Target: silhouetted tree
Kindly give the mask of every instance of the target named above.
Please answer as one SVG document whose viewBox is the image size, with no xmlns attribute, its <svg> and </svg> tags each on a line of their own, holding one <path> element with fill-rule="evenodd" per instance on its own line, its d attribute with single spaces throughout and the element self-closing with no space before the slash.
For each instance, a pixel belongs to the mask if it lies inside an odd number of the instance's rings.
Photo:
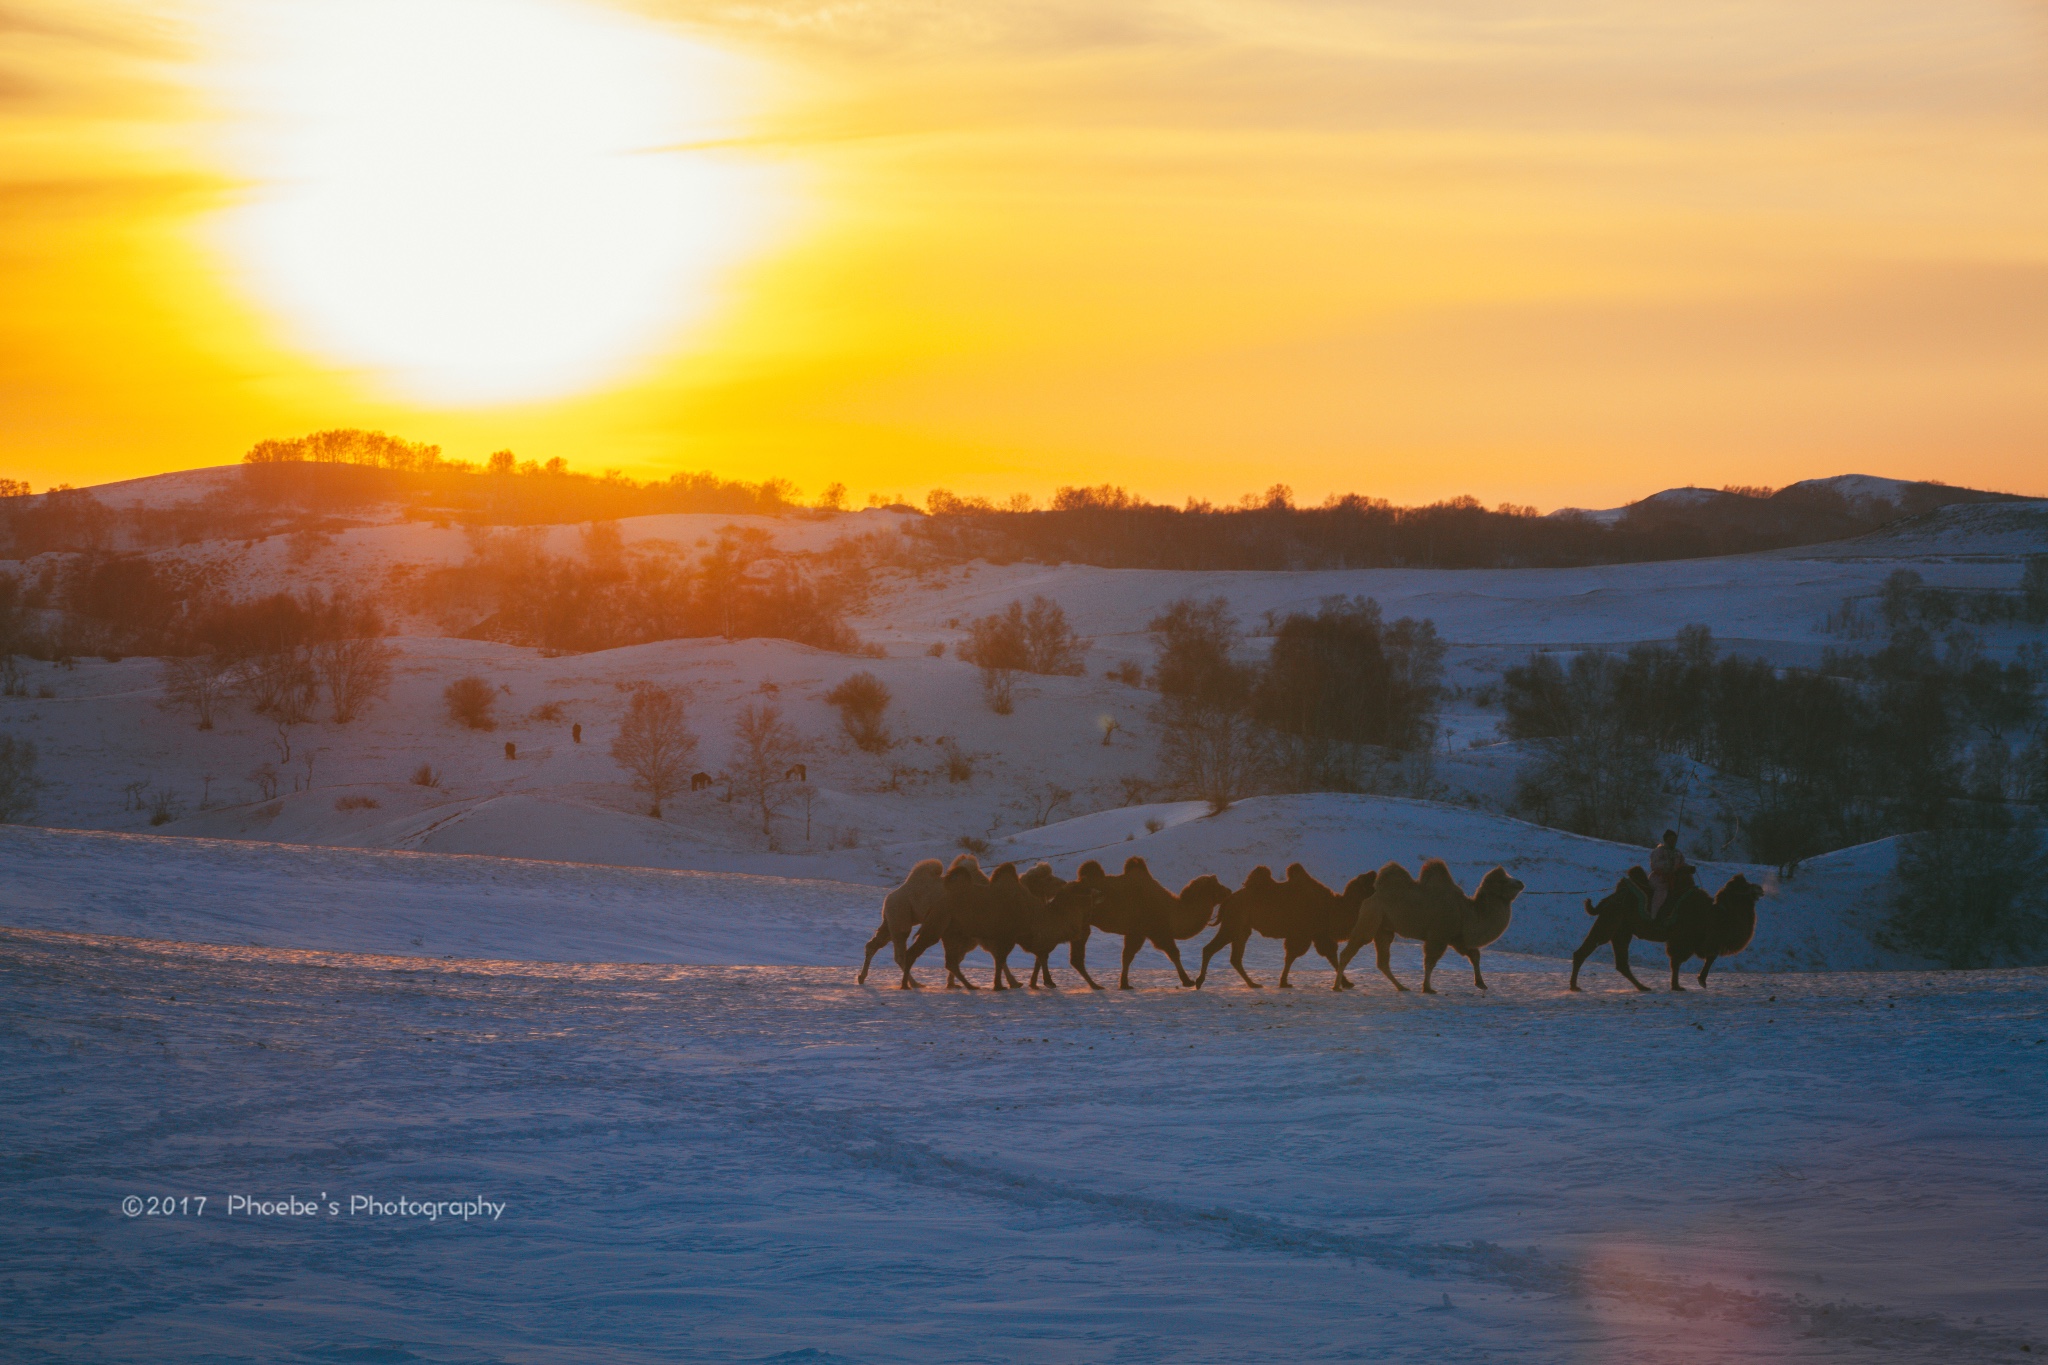
<svg viewBox="0 0 2048 1365">
<path fill-rule="evenodd" d="M 451 720 L 468 728 L 487 731 L 495 728 L 494 708 L 497 692 L 486 679 L 474 674 L 454 680 L 444 689 L 443 697 Z"/>
<path fill-rule="evenodd" d="M 886 752 L 894 742 L 883 720 L 891 699 L 889 689 L 872 673 L 864 670 L 850 675 L 824 695 L 825 700 L 840 711 L 842 727 L 860 750 L 876 753 Z"/>
<path fill-rule="evenodd" d="M 650 816 L 661 819 L 663 800 L 687 788 L 699 740 L 688 726 L 683 698 L 675 692 L 649 683 L 635 688 L 610 751 L 614 761 L 631 774 L 635 788 L 650 795 Z"/>
<path fill-rule="evenodd" d="M 799 752 L 798 739 L 792 728 L 784 721 L 780 708 L 772 703 L 750 703 L 742 707 L 733 725 L 733 755 L 726 770 L 734 798 L 753 806 L 760 816 L 763 834 L 774 844 L 773 819 L 787 800 L 786 771 Z"/>
</svg>

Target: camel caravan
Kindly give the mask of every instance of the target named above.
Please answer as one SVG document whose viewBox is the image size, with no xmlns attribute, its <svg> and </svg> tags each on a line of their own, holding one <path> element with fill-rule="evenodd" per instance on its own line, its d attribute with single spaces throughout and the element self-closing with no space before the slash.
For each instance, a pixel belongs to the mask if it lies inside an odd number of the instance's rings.
<svg viewBox="0 0 2048 1365">
<path fill-rule="evenodd" d="M 1065 944 L 1069 964 L 1090 989 L 1103 989 L 1087 967 L 1087 946 L 1094 932 L 1122 938 L 1119 988 L 1131 989 L 1130 965 L 1148 942 L 1168 957 L 1183 987 L 1201 988 L 1217 955 L 1228 951 L 1230 966 L 1249 989 L 1263 988 L 1244 967 L 1244 952 L 1252 934 L 1278 940 L 1285 946 L 1278 987 L 1291 990 L 1294 963 L 1312 949 L 1331 965 L 1334 991 L 1354 988 L 1346 970 L 1356 954 L 1371 944 L 1379 972 L 1400 991 L 1410 989 L 1391 970 L 1390 953 L 1397 938 L 1423 945 L 1423 993 L 1435 994 L 1433 975 L 1444 954 L 1453 950 L 1471 963 L 1475 988 L 1486 991 L 1480 952 L 1506 932 L 1522 882 L 1496 866 L 1468 896 L 1441 860 L 1429 859 L 1414 876 L 1398 863 L 1358 874 L 1335 892 L 1296 862 L 1279 878 L 1261 865 L 1234 891 L 1207 873 L 1174 892 L 1155 879 L 1143 858 L 1133 856 L 1115 876 L 1091 859 L 1067 882 L 1042 863 L 1021 874 L 1013 863 L 986 871 L 967 853 L 946 866 L 936 859 L 922 860 L 884 900 L 880 925 L 868 943 L 857 980 L 864 985 L 878 951 L 891 946 L 903 989 L 917 988 L 914 965 L 934 943 L 942 949 L 947 988 L 978 989 L 964 971 L 965 956 L 979 948 L 994 960 L 992 990 L 1023 988 L 1008 963 L 1013 951 L 1032 958 L 1029 988 L 1057 988 L 1050 957 Z M 1714 897 L 1692 884 L 1690 867 L 1658 897 L 1649 875 L 1637 866 L 1599 903 L 1585 899 L 1593 925 L 1573 959 L 1569 990 L 1579 991 L 1579 970 L 1598 947 L 1611 944 L 1617 971 L 1640 990 L 1648 990 L 1631 972 L 1628 949 L 1635 939 L 1662 943 L 1670 959 L 1672 990 L 1683 990 L 1679 968 L 1695 956 L 1704 960 L 1697 981 L 1704 987 L 1714 962 L 1749 945 L 1762 888 L 1737 875 Z M 1212 929 L 1196 974 L 1188 973 L 1179 945 Z"/>
</svg>

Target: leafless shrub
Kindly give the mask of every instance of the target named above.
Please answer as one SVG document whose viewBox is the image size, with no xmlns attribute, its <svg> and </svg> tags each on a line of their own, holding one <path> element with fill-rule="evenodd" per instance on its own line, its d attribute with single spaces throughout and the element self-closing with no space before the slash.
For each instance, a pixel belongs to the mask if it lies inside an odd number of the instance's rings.
<svg viewBox="0 0 2048 1365">
<path fill-rule="evenodd" d="M 774 841 L 773 819 L 788 799 L 788 784 L 784 775 L 800 751 L 796 734 L 784 720 L 780 708 L 774 703 L 748 704 L 740 709 L 733 726 L 733 754 L 727 770 L 734 798 L 754 807 L 760 816 L 763 835 Z"/>
<path fill-rule="evenodd" d="M 1060 810 L 1072 800 L 1073 792 L 1053 782 L 1027 785 L 1022 794 L 1022 802 L 1031 828 L 1042 827 L 1056 818 Z"/>
<path fill-rule="evenodd" d="M 170 658 L 163 661 L 160 674 L 161 698 L 159 704 L 166 709 L 191 710 L 198 730 L 213 730 L 215 715 L 233 695 L 238 675 L 233 665 L 216 654 L 209 653 L 187 658 Z"/>
<path fill-rule="evenodd" d="M 376 797 L 365 795 L 344 795 L 335 800 L 334 809 L 338 811 L 348 811 L 380 808 L 381 804 Z"/>
<path fill-rule="evenodd" d="M 181 817 L 184 811 L 183 803 L 174 789 L 162 789 L 151 794 L 149 801 L 150 814 L 149 823 L 152 827 L 167 824 Z"/>
<path fill-rule="evenodd" d="M 849 676 L 825 694 L 825 700 L 840 711 L 842 727 L 859 749 L 872 753 L 886 752 L 894 741 L 883 720 L 892 697 L 889 690 L 873 673 L 863 670 Z"/>
<path fill-rule="evenodd" d="M 688 725 L 683 699 L 676 692 L 648 683 L 634 691 L 610 751 L 612 758 L 632 776 L 634 788 L 650 795 L 650 815 L 659 820 L 663 800 L 687 788 L 698 741 Z"/>
<path fill-rule="evenodd" d="M 1269 739 L 1256 723 L 1239 711 L 1168 702 L 1161 718 L 1159 756 L 1165 784 L 1183 795 L 1208 801 L 1213 811 L 1221 812 L 1239 798 L 1262 788 L 1272 764 Z"/>
<path fill-rule="evenodd" d="M 267 801 L 276 798 L 279 784 L 279 775 L 275 766 L 266 761 L 250 771 L 246 778 L 257 786 L 261 799 Z"/>
<path fill-rule="evenodd" d="M 444 690 L 443 697 L 451 720 L 472 729 L 488 731 L 496 728 L 494 710 L 497 694 L 491 684 L 481 676 L 470 675 L 453 680 Z"/>
<path fill-rule="evenodd" d="M 952 737 L 941 737 L 937 742 L 941 755 L 944 770 L 949 782 L 956 783 L 971 781 L 975 773 L 972 756 L 965 752 Z"/>
<path fill-rule="evenodd" d="M 438 787 L 442 778 L 429 763 L 422 763 L 412 774 L 410 780 L 413 784 L 429 788 Z"/>
<path fill-rule="evenodd" d="M 293 646 L 250 657 L 240 669 L 240 690 L 250 701 L 252 709 L 283 726 L 301 724 L 311 719 L 318 694 L 318 680 L 312 664 L 311 650 L 303 646 Z"/>
<path fill-rule="evenodd" d="M 374 699 L 387 694 L 396 651 L 381 638 L 355 638 L 326 641 L 312 647 L 311 668 L 326 685 L 332 705 L 332 719 L 339 724 L 349 723 Z"/>
<path fill-rule="evenodd" d="M 963 835 L 956 842 L 956 846 L 965 851 L 979 857 L 986 855 L 991 847 L 989 840 L 973 835 Z"/>
</svg>

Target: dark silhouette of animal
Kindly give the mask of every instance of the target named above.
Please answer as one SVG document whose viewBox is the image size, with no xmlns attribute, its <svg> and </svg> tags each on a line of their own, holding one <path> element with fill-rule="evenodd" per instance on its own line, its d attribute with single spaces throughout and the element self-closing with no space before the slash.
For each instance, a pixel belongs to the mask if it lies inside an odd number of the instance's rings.
<svg viewBox="0 0 2048 1365">
<path fill-rule="evenodd" d="M 1164 952 L 1175 967 L 1183 986 L 1193 987 L 1195 983 L 1185 970 L 1176 940 L 1195 936 L 1212 923 L 1215 913 L 1230 893 L 1214 875 L 1206 874 L 1191 880 L 1177 896 L 1155 880 L 1141 856 L 1128 858 L 1120 875 L 1108 876 L 1099 863 L 1090 860 L 1077 871 L 1077 883 L 1098 893 L 1088 912 L 1092 927 L 1124 939 L 1119 987 L 1130 990 L 1129 973 L 1131 963 L 1147 941 Z M 1074 958 L 1078 970 L 1085 955 Z"/>
<path fill-rule="evenodd" d="M 1092 888 L 1058 879 L 1048 864 L 1039 863 L 1019 879 L 1023 887 L 1035 903 L 1026 913 L 1024 927 L 1016 946 L 1032 954 L 1035 960 L 1029 984 L 1034 987 L 1058 988 L 1049 964 L 1050 953 L 1062 943 L 1068 944 L 1070 963 L 1091 989 L 1102 989 L 1085 967 L 1085 944 L 1092 927 L 1088 915 L 1099 894 Z"/>
<path fill-rule="evenodd" d="M 507 760 L 512 760 L 516 759 L 516 744 L 508 740 L 504 745 L 504 755 Z"/>
<path fill-rule="evenodd" d="M 1510 924 L 1513 900 L 1526 885 L 1497 866 L 1486 874 L 1474 895 L 1466 896 L 1439 858 L 1424 862 L 1419 877 L 1412 877 L 1396 862 L 1380 868 L 1372 894 L 1364 899 L 1339 964 L 1341 970 L 1368 941 L 1375 944 L 1378 969 L 1400 990 L 1408 990 L 1390 971 L 1390 950 L 1396 937 L 1416 939 L 1424 945 L 1425 975 L 1423 993 L 1434 993 L 1433 971 L 1445 952 L 1453 949 L 1472 963 L 1476 988 L 1486 990 L 1480 963 L 1480 950 L 1500 937 Z"/>
<path fill-rule="evenodd" d="M 965 974 L 962 964 L 966 954 L 978 947 L 988 951 L 995 963 L 993 990 L 1022 986 L 1007 965 L 1007 956 L 1021 935 L 1032 900 L 1022 889 L 1014 864 L 1003 864 L 992 874 L 985 873 L 971 855 L 961 853 L 943 874 L 944 897 L 920 926 L 905 955 L 911 965 L 934 943 L 942 945 L 949 990 L 956 985 L 971 990 L 978 989 Z"/>
<path fill-rule="evenodd" d="M 690 782 L 690 787 L 693 792 L 708 788 L 714 783 L 711 775 L 705 772 L 700 771 L 692 775 Z"/>
<path fill-rule="evenodd" d="M 1679 980 L 1680 966 L 1696 955 L 1704 960 L 1696 980 L 1703 988 L 1717 957 L 1733 955 L 1749 945 L 1757 923 L 1756 906 L 1764 889 L 1737 873 L 1711 899 L 1703 889 L 1693 885 L 1669 902 L 1659 920 L 1671 969 L 1671 990 L 1686 990 Z"/>
<path fill-rule="evenodd" d="M 581 744 L 582 728 L 581 723 L 574 723 L 572 726 L 572 743 L 577 744 Z"/>
<path fill-rule="evenodd" d="M 1293 963 L 1313 946 L 1336 970 L 1332 989 L 1341 990 L 1352 986 L 1338 962 L 1341 946 L 1356 923 L 1359 907 L 1374 888 L 1377 873 L 1367 872 L 1351 879 L 1340 896 L 1312 877 L 1300 863 L 1290 864 L 1285 881 L 1276 881 L 1266 866 L 1254 867 L 1243 886 L 1230 894 L 1221 907 L 1218 932 L 1203 949 L 1202 965 L 1194 984 L 1203 985 L 1213 956 L 1228 946 L 1231 965 L 1249 988 L 1262 989 L 1261 984 L 1248 975 L 1242 958 L 1251 933 L 1283 941 L 1285 958 L 1278 986 L 1291 990 L 1289 977 Z"/>
<path fill-rule="evenodd" d="M 898 988 L 909 989 L 918 985 L 911 974 L 906 948 L 912 933 L 931 915 L 937 911 L 945 896 L 943 881 L 944 867 L 937 859 L 927 859 L 915 864 L 901 885 L 885 895 L 880 926 L 867 944 L 863 963 L 856 984 L 865 984 L 874 955 L 885 944 L 893 944 L 895 959 L 903 975 Z"/>
<path fill-rule="evenodd" d="M 1599 946 L 1611 943 L 1616 970 L 1641 992 L 1650 990 L 1632 973 L 1628 949 L 1633 938 L 1647 937 L 1655 941 L 1663 937 L 1648 911 L 1650 897 L 1647 874 L 1639 867 L 1634 867 L 1618 881 L 1613 891 L 1596 905 L 1589 897 L 1585 901 L 1585 912 L 1596 919 L 1573 956 L 1569 991 L 1581 991 L 1578 980 L 1581 968 Z"/>
<path fill-rule="evenodd" d="M 791 766 L 785 772 L 784 781 L 795 781 L 801 783 L 807 782 L 807 770 L 804 764 L 799 763 Z"/>
</svg>

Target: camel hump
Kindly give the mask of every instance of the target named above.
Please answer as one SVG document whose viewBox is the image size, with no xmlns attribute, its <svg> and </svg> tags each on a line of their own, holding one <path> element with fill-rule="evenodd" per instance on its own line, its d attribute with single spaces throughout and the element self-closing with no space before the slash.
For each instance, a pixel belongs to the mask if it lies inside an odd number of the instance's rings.
<svg viewBox="0 0 2048 1365">
<path fill-rule="evenodd" d="M 964 870 L 971 870 L 978 873 L 980 871 L 978 861 L 974 855 L 964 852 L 957 855 L 948 869 L 948 873 Z"/>
<path fill-rule="evenodd" d="M 1390 862 L 1382 867 L 1377 873 L 1377 889 L 1382 890 L 1410 888 L 1416 885 L 1415 878 L 1402 866 L 1396 862 Z"/>
<path fill-rule="evenodd" d="M 1430 858 L 1423 863 L 1417 880 L 1419 885 L 1426 887 L 1447 886 L 1455 888 L 1456 883 L 1446 863 L 1440 858 Z"/>
<path fill-rule="evenodd" d="M 1077 870 L 1077 879 L 1087 881 L 1106 879 L 1107 874 L 1100 862 L 1092 859 L 1081 864 Z"/>
<path fill-rule="evenodd" d="M 1293 862 L 1288 865 L 1286 872 L 1286 879 L 1290 881 L 1305 880 L 1312 880 L 1311 875 L 1301 862 Z"/>
<path fill-rule="evenodd" d="M 1133 855 L 1127 858 L 1123 869 L 1124 875 L 1135 875 L 1150 876 L 1149 866 L 1141 856 Z"/>
<path fill-rule="evenodd" d="M 1257 885 L 1261 886 L 1270 884 L 1275 880 L 1269 867 L 1262 864 L 1254 867 L 1248 875 L 1244 884 L 1247 888 Z"/>
<path fill-rule="evenodd" d="M 1005 884 L 1017 882 L 1019 877 L 1015 864 L 1006 862 L 995 868 L 991 874 L 991 880 L 1005 883 Z"/>
<path fill-rule="evenodd" d="M 944 866 L 937 858 L 927 858 L 914 865 L 905 878 L 905 885 L 918 882 L 936 880 L 943 876 Z"/>
</svg>

